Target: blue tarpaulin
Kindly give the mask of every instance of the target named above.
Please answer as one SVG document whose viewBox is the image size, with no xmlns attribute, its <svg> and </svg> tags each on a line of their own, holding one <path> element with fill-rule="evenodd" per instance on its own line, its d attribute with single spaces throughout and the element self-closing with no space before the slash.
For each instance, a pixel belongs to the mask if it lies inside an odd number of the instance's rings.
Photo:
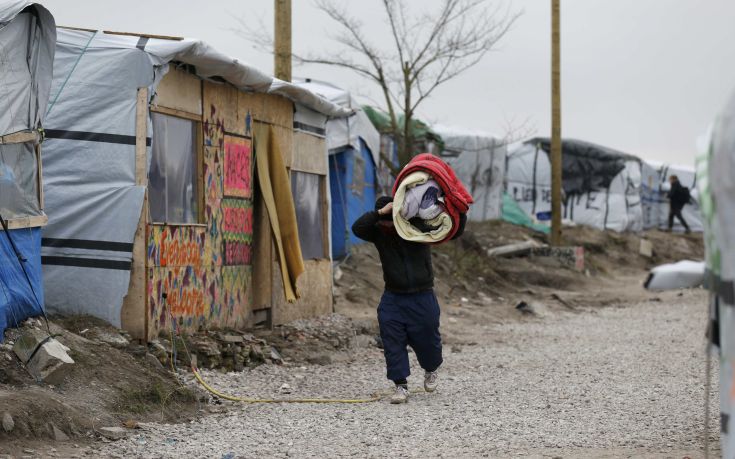
<svg viewBox="0 0 735 459">
<path fill-rule="evenodd" d="M 332 218 L 331 222 L 332 240 L 332 255 L 334 259 L 343 258 L 349 251 L 350 247 L 363 242 L 351 233 L 351 225 L 364 213 L 374 209 L 377 185 L 376 166 L 371 153 L 364 141 L 360 139 L 360 152 L 350 147 L 329 156 L 329 170 Z"/>
<path fill-rule="evenodd" d="M 43 302 L 43 290 L 41 260 L 41 228 L 25 228 L 21 229 L 9 230 L 9 234 L 25 261 L 24 265 L 30 279 L 30 286 L 22 269 L 17 256 L 5 232 L 0 229 L 0 342 L 3 341 L 4 332 L 6 328 L 18 326 L 21 322 L 30 317 L 38 316 L 42 314 L 41 306 Z"/>
</svg>

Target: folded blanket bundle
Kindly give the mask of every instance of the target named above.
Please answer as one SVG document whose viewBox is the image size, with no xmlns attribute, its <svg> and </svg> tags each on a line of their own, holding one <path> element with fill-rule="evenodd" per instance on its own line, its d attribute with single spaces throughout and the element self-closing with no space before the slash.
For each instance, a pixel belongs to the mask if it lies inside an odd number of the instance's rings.
<svg viewBox="0 0 735 459">
<path fill-rule="evenodd" d="M 460 214 L 466 213 L 473 199 L 464 187 L 450 166 L 440 159 L 430 154 L 422 154 L 415 157 L 399 174 L 393 188 L 394 199 L 393 218 L 396 230 L 403 239 L 417 242 L 438 243 L 451 239 L 458 229 Z"/>
</svg>

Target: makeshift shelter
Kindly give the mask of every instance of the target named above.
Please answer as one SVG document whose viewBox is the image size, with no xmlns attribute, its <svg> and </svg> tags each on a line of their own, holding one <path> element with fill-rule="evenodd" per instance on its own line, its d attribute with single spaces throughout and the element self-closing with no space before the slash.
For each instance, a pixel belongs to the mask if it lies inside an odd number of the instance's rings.
<svg viewBox="0 0 735 459">
<path fill-rule="evenodd" d="M 641 164 L 638 158 L 609 148 L 578 140 L 564 139 L 562 143 L 563 209 L 563 218 L 581 224 L 601 229 L 611 229 L 617 231 L 639 231 L 643 225 L 640 190 L 641 184 Z M 505 174 L 506 190 L 519 204 L 525 212 L 539 220 L 550 220 L 551 196 L 550 138 L 535 138 L 509 148 Z"/>
<path fill-rule="evenodd" d="M 677 176 L 682 185 L 689 188 L 692 198 L 690 204 L 685 205 L 682 214 L 690 227 L 691 231 L 703 231 L 703 225 L 698 198 L 696 173 L 693 167 L 666 164 L 659 162 L 643 160 L 641 169 L 642 179 L 641 193 L 643 216 L 643 228 L 648 229 L 656 228 L 667 229 L 668 225 L 669 201 L 666 195 L 670 188 L 669 177 L 673 175 Z M 684 228 L 676 218 L 673 230 L 683 232 Z"/>
<path fill-rule="evenodd" d="M 710 310 L 709 334 L 713 345 L 719 348 L 719 374 L 720 414 L 711 413 L 710 419 L 720 419 L 721 457 L 730 458 L 735 456 L 735 430 L 730 426 L 735 420 L 734 378 L 735 374 L 735 96 L 732 96 L 716 120 L 711 133 L 711 138 L 706 144 L 706 152 L 697 162 L 698 185 L 703 219 L 706 262 L 705 284 L 710 291 Z"/>
<path fill-rule="evenodd" d="M 88 313 L 128 330 L 135 338 L 146 339 L 169 327 L 172 318 L 185 330 L 224 327 L 240 328 L 266 319 L 274 324 L 331 311 L 331 264 L 328 247 L 327 166 L 325 139 L 294 129 L 294 103 L 326 116 L 343 117 L 350 112 L 304 89 L 273 78 L 194 39 L 59 28 L 52 104 L 48 110 L 47 147 L 44 153 L 47 202 L 50 221 L 43 238 L 43 264 L 49 308 L 64 313 Z M 308 189 L 313 200 L 292 199 Z"/>
<path fill-rule="evenodd" d="M 345 257 L 349 252 L 351 246 L 364 243 L 351 232 L 352 225 L 364 212 L 373 210 L 375 201 L 378 196 L 378 179 L 377 168 L 380 163 L 380 135 L 366 114 L 354 100 L 350 93 L 329 83 L 307 79 L 295 81 L 295 84 L 322 96 L 338 105 L 355 111 L 349 117 L 331 118 L 326 124 L 325 134 L 329 153 L 329 170 L 331 209 L 331 245 L 333 258 L 337 259 Z"/>
<path fill-rule="evenodd" d="M 0 343 L 6 326 L 16 326 L 26 318 L 42 314 L 44 298 L 41 268 L 41 228 L 47 221 L 44 206 L 40 153 L 52 75 L 56 30 L 53 16 L 41 5 L 26 1 L 0 2 L 0 218 L 3 222 L 0 226 Z"/>
<path fill-rule="evenodd" d="M 475 221 L 483 221 L 502 218 L 503 192 L 506 155 L 506 148 L 502 140 L 495 136 L 484 132 L 449 126 L 433 125 L 431 129 L 443 139 L 443 149 L 439 156 L 452 167 L 460 180 L 465 185 L 475 201 L 468 214 L 469 219 Z"/>
<path fill-rule="evenodd" d="M 363 106 L 363 110 L 380 134 L 380 161 L 378 168 L 379 181 L 381 189 L 379 194 L 390 194 L 395 178 L 392 170 L 399 168 L 397 140 L 393 136 L 389 114 L 377 108 L 369 106 Z M 444 147 L 443 139 L 428 125 L 422 121 L 414 118 L 410 126 L 414 141 L 414 154 L 429 153 L 439 156 Z M 403 114 L 397 116 L 398 125 L 402 128 L 405 122 Z"/>
</svg>

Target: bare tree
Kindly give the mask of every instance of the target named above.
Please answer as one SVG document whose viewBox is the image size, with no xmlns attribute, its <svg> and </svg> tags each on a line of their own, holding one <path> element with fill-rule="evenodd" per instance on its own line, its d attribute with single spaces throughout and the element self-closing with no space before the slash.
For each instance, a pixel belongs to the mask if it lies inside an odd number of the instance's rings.
<svg viewBox="0 0 735 459">
<path fill-rule="evenodd" d="M 351 70 L 380 87 L 390 122 L 390 133 L 396 142 L 400 166 L 405 165 L 415 153 L 412 126 L 417 108 L 441 85 L 455 78 L 478 63 L 508 31 L 520 14 L 498 4 L 491 5 L 485 0 L 442 0 L 436 12 L 409 11 L 407 0 L 381 0 L 393 43 L 391 49 L 380 49 L 371 42 L 367 29 L 359 19 L 349 14 L 344 1 L 316 0 L 315 5 L 337 24 L 339 32 L 331 38 L 341 46 L 339 50 L 325 54 L 313 53 L 292 56 L 297 63 L 326 65 Z M 265 33 L 263 27 L 254 31 L 243 20 L 239 20 L 246 33 L 240 33 L 262 49 L 272 51 L 272 39 Z M 389 166 L 393 162 L 384 157 Z M 416 6 L 425 2 L 414 2 Z"/>
</svg>

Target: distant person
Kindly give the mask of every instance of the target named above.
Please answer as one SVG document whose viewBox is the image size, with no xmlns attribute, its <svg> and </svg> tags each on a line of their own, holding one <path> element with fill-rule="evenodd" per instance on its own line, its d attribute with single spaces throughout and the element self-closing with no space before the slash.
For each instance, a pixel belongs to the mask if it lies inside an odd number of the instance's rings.
<svg viewBox="0 0 735 459">
<path fill-rule="evenodd" d="M 433 289 L 433 271 L 430 245 L 404 240 L 398 235 L 393 223 L 392 214 L 393 205 L 391 196 L 384 196 L 377 199 L 374 210 L 364 214 L 352 225 L 352 230 L 357 237 L 375 244 L 381 261 L 385 285 L 385 289 L 378 307 L 378 318 L 388 377 L 395 385 L 395 391 L 390 400 L 394 405 L 407 402 L 409 393 L 406 379 L 410 374 L 407 346 L 411 346 L 424 372 L 424 387 L 427 392 L 433 392 L 437 386 L 438 369 L 443 360 L 441 338 L 439 330 L 440 308 Z M 459 228 L 453 238 L 457 238 L 463 233 L 467 215 L 461 214 Z"/>
<path fill-rule="evenodd" d="M 680 181 L 676 175 L 670 175 L 669 180 L 671 187 L 667 195 L 670 202 L 670 207 L 668 219 L 668 230 L 672 231 L 675 217 L 678 218 L 681 223 L 684 227 L 687 234 L 691 232 L 690 228 L 687 223 L 682 214 L 683 207 L 690 202 L 691 198 L 690 192 L 688 188 L 681 185 Z"/>
</svg>

